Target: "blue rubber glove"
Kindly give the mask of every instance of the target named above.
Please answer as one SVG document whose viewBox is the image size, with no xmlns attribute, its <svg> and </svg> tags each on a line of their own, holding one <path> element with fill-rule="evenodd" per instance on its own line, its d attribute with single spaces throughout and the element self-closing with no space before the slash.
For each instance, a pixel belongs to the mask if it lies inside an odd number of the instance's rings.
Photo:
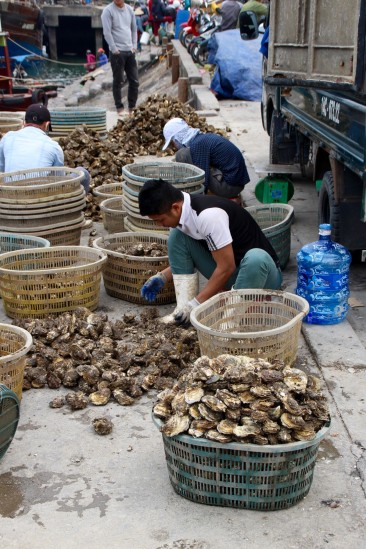
<svg viewBox="0 0 366 549">
<path fill-rule="evenodd" d="M 157 295 L 164 286 L 167 281 L 166 276 L 162 273 L 157 273 L 157 274 L 149 278 L 145 283 L 141 289 L 141 293 L 142 297 L 151 302 L 155 301 Z"/>
<path fill-rule="evenodd" d="M 190 321 L 190 314 L 193 309 L 200 305 L 200 304 L 196 298 L 194 298 L 191 300 L 183 307 L 175 313 L 174 318 L 176 324 L 185 326 L 189 325 Z"/>
</svg>

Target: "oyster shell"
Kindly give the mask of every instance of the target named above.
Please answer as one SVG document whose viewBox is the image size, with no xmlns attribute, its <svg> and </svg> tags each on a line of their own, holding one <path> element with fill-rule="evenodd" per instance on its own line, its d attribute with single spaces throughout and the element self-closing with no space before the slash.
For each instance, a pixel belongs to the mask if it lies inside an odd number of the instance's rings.
<svg viewBox="0 0 366 549">
<path fill-rule="evenodd" d="M 85 408 L 87 407 L 89 398 L 82 393 L 80 392 L 74 392 L 72 393 L 67 393 L 65 397 L 65 400 L 72 410 L 80 410 Z"/>
<path fill-rule="evenodd" d="M 89 396 L 89 400 L 93 405 L 98 406 L 102 406 L 106 405 L 109 401 L 111 396 L 111 390 L 108 388 L 104 388 L 90 394 Z"/>
<path fill-rule="evenodd" d="M 222 434 L 226 435 L 230 435 L 233 434 L 233 430 L 237 425 L 238 424 L 233 421 L 227 419 L 220 421 L 217 425 L 217 431 Z"/>
<path fill-rule="evenodd" d="M 212 441 L 223 443 L 223 444 L 231 442 L 232 438 L 231 436 L 222 434 L 216 430 L 210 430 L 205 433 L 205 437 L 208 439 Z"/>
<path fill-rule="evenodd" d="M 110 419 L 106 418 L 94 418 L 92 422 L 93 427 L 95 432 L 99 435 L 106 435 L 111 433 L 113 429 L 113 423 Z"/>
<path fill-rule="evenodd" d="M 201 400 L 204 404 L 212 410 L 218 412 L 225 412 L 227 408 L 227 406 L 218 398 L 214 396 L 210 395 L 204 395 Z"/>
<path fill-rule="evenodd" d="M 165 424 L 160 429 L 162 433 L 168 437 L 172 437 L 189 430 L 190 425 L 190 421 L 189 416 L 185 415 L 183 416 L 175 414 L 169 418 Z"/>
<path fill-rule="evenodd" d="M 185 392 L 184 395 L 185 402 L 190 405 L 196 403 L 200 402 L 205 393 L 202 387 L 196 386 L 192 387 L 188 387 Z"/>
<path fill-rule="evenodd" d="M 199 411 L 197 402 L 189 407 L 189 414 L 192 418 L 197 419 L 201 419 L 202 417 Z"/>
<path fill-rule="evenodd" d="M 119 404 L 123 406 L 129 406 L 133 404 L 134 402 L 134 398 L 122 390 L 117 388 L 112 393 L 114 398 L 117 402 Z"/>
<path fill-rule="evenodd" d="M 65 398 L 62 396 L 56 396 L 50 401 L 49 406 L 52 408 L 61 408 L 65 403 Z"/>
<path fill-rule="evenodd" d="M 308 377 L 305 372 L 295 368 L 286 367 L 283 371 L 284 375 L 284 382 L 289 389 L 297 393 L 305 393 L 308 381 Z"/>
<path fill-rule="evenodd" d="M 221 389 L 223 390 L 217 390 L 216 393 L 216 397 L 225 404 L 228 408 L 232 409 L 236 409 L 240 408 L 241 404 L 241 400 L 240 400 L 239 396 L 231 392 L 226 389 Z"/>
<path fill-rule="evenodd" d="M 216 412 L 211 409 L 203 403 L 202 402 L 198 404 L 198 410 L 201 416 L 205 419 L 216 422 L 217 423 L 221 420 L 222 416 L 221 412 Z"/>
<path fill-rule="evenodd" d="M 299 416 L 292 415 L 288 413 L 283 413 L 280 418 L 281 422 L 283 426 L 288 428 L 289 429 L 301 429 L 305 427 L 305 422 L 303 418 Z"/>
<path fill-rule="evenodd" d="M 172 414 L 170 406 L 167 403 L 162 401 L 163 402 L 158 402 L 154 405 L 153 410 L 154 415 L 160 418 L 166 419 L 167 418 Z"/>
</svg>

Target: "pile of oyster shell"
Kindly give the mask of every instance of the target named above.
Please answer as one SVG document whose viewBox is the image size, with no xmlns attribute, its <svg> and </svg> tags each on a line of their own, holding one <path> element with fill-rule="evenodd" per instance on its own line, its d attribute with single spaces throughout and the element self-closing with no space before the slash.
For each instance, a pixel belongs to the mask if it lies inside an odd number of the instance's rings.
<svg viewBox="0 0 366 549">
<path fill-rule="evenodd" d="M 117 247 L 114 251 L 124 254 L 133 256 L 156 257 L 166 257 L 168 254 L 167 246 L 156 242 L 150 243 L 141 243 L 130 246 L 121 246 Z"/>
<path fill-rule="evenodd" d="M 177 98 L 166 95 L 155 94 L 149 97 L 145 102 L 138 106 L 128 118 L 118 121 L 117 125 L 104 136 L 85 126 L 78 127 L 67 136 L 59 138 L 59 143 L 64 152 L 65 164 L 71 168 L 82 166 L 90 172 L 91 178 L 90 187 L 91 191 L 100 185 L 122 181 L 122 166 L 132 163 L 135 156 L 144 156 L 148 155 L 165 156 L 174 154 L 172 149 L 161 151 L 164 143 L 163 132 L 163 127 L 168 120 L 174 117 L 184 118 L 188 124 L 205 132 L 211 132 L 226 135 L 226 131 L 217 129 L 213 125 L 208 125 L 205 118 L 198 115 L 193 108 L 180 102 Z M 94 202 L 92 192 L 87 195 L 87 208 L 85 215 L 96 220 L 101 218 L 99 206 Z"/>
<path fill-rule="evenodd" d="M 190 370 L 182 374 L 172 388 L 168 388 L 159 393 L 153 409 L 153 414 L 164 422 L 161 428 L 163 434 L 170 437 L 185 433 L 197 438 L 202 437 L 221 443 L 238 442 L 271 445 L 314 439 L 317 433 L 329 419 L 329 411 L 325 395 L 322 391 L 320 379 L 313 375 L 308 375 L 299 369 L 286 366 L 282 361 L 268 362 L 262 359 L 223 354 L 213 359 L 203 356 L 197 359 Z"/>
<path fill-rule="evenodd" d="M 180 373 L 191 364 L 200 354 L 195 330 L 168 325 L 161 323 L 157 329 L 158 310 L 154 308 L 143 310 L 140 315 L 126 314 L 119 320 L 112 322 L 104 312 L 92 312 L 85 308 L 78 308 L 73 312 L 43 319 L 18 319 L 13 323 L 31 332 L 33 339 L 33 345 L 26 359 L 23 389 L 48 387 L 52 389 L 63 387 L 71 390 L 67 394 L 57 395 L 49 405 L 56 409 L 66 404 L 73 410 L 84 409 L 89 403 L 98 406 L 107 404 L 111 400 L 123 406 L 131 405 L 143 394 L 152 389 L 160 390 L 173 386 Z"/>
</svg>

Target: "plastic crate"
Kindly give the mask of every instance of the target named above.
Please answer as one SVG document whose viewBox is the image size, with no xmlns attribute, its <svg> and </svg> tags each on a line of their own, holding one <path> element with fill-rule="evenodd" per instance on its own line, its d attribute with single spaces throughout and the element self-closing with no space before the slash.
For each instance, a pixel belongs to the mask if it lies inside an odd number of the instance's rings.
<svg viewBox="0 0 366 549">
<path fill-rule="evenodd" d="M 32 344 L 32 337 L 29 332 L 19 327 L 6 324 L 0 324 L 0 383 L 4 385 L 14 392 L 20 400 L 22 396 L 22 389 L 25 364 L 25 357 Z"/>
<path fill-rule="evenodd" d="M 99 302 L 101 277 L 103 264 L 107 261 L 107 256 L 100 250 L 82 246 L 58 246 L 46 248 L 16 251 L 0 255 L 0 290 L 6 314 L 12 318 L 42 318 L 51 314 L 61 314 L 67 311 L 71 311 L 78 307 L 85 307 L 93 310 L 97 307 Z"/>
<path fill-rule="evenodd" d="M 329 431 L 329 423 L 319 431 L 313 440 L 277 445 L 262 445 L 233 443 L 221 444 L 201 438 L 196 439 L 188 435 L 180 435 L 170 438 L 162 434 L 169 478 L 175 492 L 187 499 L 198 503 L 262 511 L 274 511 L 291 507 L 297 503 L 307 495 L 311 487 L 319 444 Z M 153 420 L 158 427 L 162 426 L 162 421 L 153 416 Z"/>
<path fill-rule="evenodd" d="M 266 206 L 253 206 L 245 208 L 255 220 L 271 244 L 279 258 L 281 269 L 285 268 L 290 257 L 291 247 L 291 226 L 294 214 L 294 210 L 292 206 L 285 204 L 271 204 Z"/>
<path fill-rule="evenodd" d="M 103 271 L 103 276 L 104 284 L 107 294 L 136 304 L 145 305 L 149 304 L 141 295 L 141 288 L 148 278 L 161 271 L 169 266 L 168 256 L 157 257 L 139 256 L 128 255 L 117 251 L 121 246 L 128 247 L 138 244 L 145 244 L 156 242 L 167 246 L 167 236 L 161 234 L 157 234 L 138 232 L 133 233 L 129 232 L 125 232 L 98 238 L 93 243 L 94 247 L 106 253 L 108 257 L 106 265 Z M 169 281 L 158 295 L 153 305 L 159 305 L 171 303 L 175 301 L 175 292 L 173 283 Z"/>
<path fill-rule="evenodd" d="M 246 290 L 234 290 L 218 294 L 209 299 L 191 311 L 191 322 L 197 331 L 201 355 L 206 355 L 210 358 L 214 358 L 222 354 L 245 355 L 256 358 L 260 357 L 271 361 L 275 359 L 283 360 L 287 365 L 292 365 L 296 359 L 298 348 L 298 338 L 300 333 L 302 320 L 309 311 L 309 305 L 307 301 L 294 294 L 277 290 L 263 290 L 250 289 Z"/>
<path fill-rule="evenodd" d="M 121 195 L 118 197 L 113 197 L 102 201 L 100 205 L 100 209 L 102 213 L 103 224 L 105 229 L 110 233 L 117 233 L 125 231 L 124 220 L 126 213 L 123 204 Z"/>
<path fill-rule="evenodd" d="M 19 400 L 16 394 L 5 386 L 0 384 L 0 459 L 4 456 L 11 443 L 17 429 L 19 418 Z"/>
<path fill-rule="evenodd" d="M 38 248 L 49 247 L 51 243 L 47 239 L 40 237 L 27 235 L 7 233 L 5 232 L 0 232 L 0 253 L 4 253 L 23 249 L 34 248 Z"/>
</svg>

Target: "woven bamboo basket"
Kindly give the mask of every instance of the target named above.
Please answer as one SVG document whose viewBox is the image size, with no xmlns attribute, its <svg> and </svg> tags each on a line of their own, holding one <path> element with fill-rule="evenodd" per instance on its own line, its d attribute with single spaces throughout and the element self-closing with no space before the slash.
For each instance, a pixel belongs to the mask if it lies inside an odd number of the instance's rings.
<svg viewBox="0 0 366 549">
<path fill-rule="evenodd" d="M 45 168 L 37 168 L 19 171 L 2 173 L 0 175 L 0 202 L 7 199 L 18 200 L 32 200 L 37 201 L 41 198 L 46 198 L 46 200 L 54 200 L 58 197 L 67 197 L 71 193 L 80 192 L 80 186 L 83 175 L 79 170 L 66 167 L 49 167 Z"/>
<path fill-rule="evenodd" d="M 29 214 L 38 214 L 47 211 L 58 211 L 67 208 L 71 208 L 79 205 L 84 208 L 86 204 L 85 193 L 84 188 L 80 186 L 80 189 L 75 193 L 71 193 L 66 198 L 64 197 L 53 200 L 53 196 L 47 198 L 47 200 L 37 200 L 37 202 L 25 200 L 10 201 L 6 200 L 0 200 L 0 208 L 1 212 L 10 214 L 12 213 L 28 215 Z"/>
<path fill-rule="evenodd" d="M 117 251 L 122 245 L 124 248 L 139 244 L 147 244 L 155 242 L 163 245 L 167 245 L 167 236 L 161 234 L 157 235 L 149 233 L 127 233 L 125 232 L 98 238 L 93 243 L 94 247 L 105 252 L 108 256 L 108 260 L 103 271 L 103 278 L 105 287 L 107 294 L 136 304 L 145 305 L 149 304 L 141 295 L 141 288 L 148 278 L 159 272 L 169 266 L 168 256 L 157 257 L 137 256 L 128 255 Z M 158 295 L 154 305 L 159 305 L 171 303 L 175 301 L 175 293 L 173 283 L 171 282 L 165 285 L 163 289 Z"/>
<path fill-rule="evenodd" d="M 122 201 L 122 196 L 114 197 L 104 200 L 100 204 L 100 209 L 102 213 L 103 224 L 105 229 L 110 233 L 116 233 L 125 231 L 124 220 L 126 213 Z"/>
<path fill-rule="evenodd" d="M 205 179 L 205 174 L 204 170 L 189 164 L 173 162 L 143 162 L 139 163 L 129 164 L 122 167 L 122 173 L 127 185 L 130 190 L 138 193 L 147 179 L 163 179 L 172 183 L 175 187 L 190 193 L 194 191 L 199 191 L 203 184 Z"/>
<path fill-rule="evenodd" d="M 123 195 L 122 186 L 122 182 L 114 182 L 116 183 L 105 184 L 93 189 L 93 195 L 96 203 L 99 204 L 104 200 L 114 197 Z"/>
<path fill-rule="evenodd" d="M 50 241 L 51 246 L 67 246 L 80 245 L 81 234 L 85 221 L 83 217 L 82 220 L 75 224 L 57 229 L 52 229 L 35 233 L 38 236 L 45 238 Z"/>
<path fill-rule="evenodd" d="M 46 239 L 40 237 L 27 235 L 15 234 L 3 232 L 0 232 L 0 253 L 4 253 L 19 250 L 33 248 L 41 248 L 50 246 L 50 242 Z"/>
<path fill-rule="evenodd" d="M 41 318 L 51 314 L 61 314 L 67 311 L 71 311 L 80 306 L 94 310 L 97 306 L 99 301 L 101 276 L 103 264 L 107 261 L 107 256 L 103 251 L 81 246 L 58 246 L 40 249 L 34 249 L 11 252 L 0 255 L 0 292 L 2 296 L 6 314 L 12 318 Z"/>
<path fill-rule="evenodd" d="M 32 214 L 31 210 L 27 215 L 25 210 L 21 210 L 23 215 L 17 215 L 14 213 L 3 213 L 3 209 L 0 209 L 0 229 L 26 233 L 30 230 L 33 231 L 51 229 L 65 226 L 65 224 L 76 223 L 78 222 L 83 214 L 82 211 L 85 206 L 85 201 L 83 201 L 71 208 L 65 204 L 64 209 L 53 211 L 49 208 L 45 208 L 42 212 Z"/>
<path fill-rule="evenodd" d="M 14 392 L 20 400 L 21 399 L 26 355 L 32 344 L 32 337 L 29 332 L 22 328 L 6 324 L 0 324 L 0 383 L 4 385 Z"/>
<path fill-rule="evenodd" d="M 169 229 L 156 225 L 157 226 L 145 227 L 145 228 L 140 226 L 140 227 L 134 224 L 133 220 L 130 216 L 126 215 L 125 220 L 124 218 L 125 229 L 130 232 L 136 233 L 140 232 L 146 234 L 153 234 L 168 235 L 169 231 Z"/>
<path fill-rule="evenodd" d="M 23 122 L 20 118 L 12 117 L 11 118 L 10 114 L 8 118 L 0 118 L 0 133 L 3 134 L 9 131 L 16 131 L 22 128 L 23 124 Z"/>
<path fill-rule="evenodd" d="M 197 332 L 201 354 L 213 358 L 222 354 L 245 355 L 256 358 L 260 357 L 270 361 L 277 359 L 282 360 L 288 365 L 292 365 L 296 359 L 298 348 L 298 341 L 302 320 L 309 311 L 309 305 L 307 301 L 294 294 L 277 290 L 263 290 L 250 289 L 246 290 L 234 290 L 218 294 L 194 309 L 191 314 L 191 321 Z"/>
<path fill-rule="evenodd" d="M 245 208 L 255 220 L 273 247 L 279 259 L 281 268 L 285 268 L 289 260 L 291 248 L 291 226 L 293 219 L 294 211 L 293 207 L 287 204 L 267 204 L 269 205 L 253 206 Z"/>
</svg>

